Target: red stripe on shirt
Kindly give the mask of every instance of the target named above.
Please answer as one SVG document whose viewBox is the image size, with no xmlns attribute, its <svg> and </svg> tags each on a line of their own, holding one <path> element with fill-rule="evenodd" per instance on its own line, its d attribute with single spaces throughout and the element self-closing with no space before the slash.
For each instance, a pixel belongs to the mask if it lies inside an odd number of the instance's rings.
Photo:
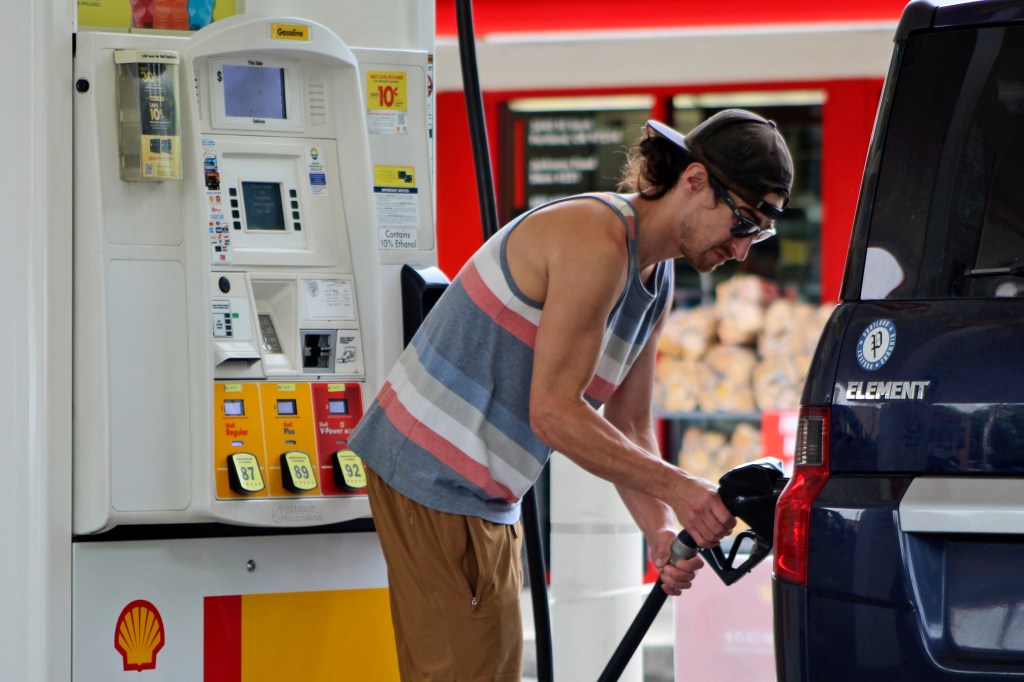
<svg viewBox="0 0 1024 682">
<path fill-rule="evenodd" d="M 513 335 L 532 349 L 535 345 L 537 330 L 537 325 L 511 309 L 502 302 L 486 284 L 477 269 L 475 264 L 471 260 L 459 275 L 463 286 L 471 300 L 498 325 Z"/>
<path fill-rule="evenodd" d="M 616 389 L 616 385 L 600 377 L 595 375 L 585 392 L 585 395 L 603 404 L 609 399 Z"/>
<path fill-rule="evenodd" d="M 378 402 L 396 429 L 412 441 L 470 482 L 479 487 L 493 497 L 514 503 L 518 498 L 507 488 L 492 479 L 488 469 L 412 415 L 402 403 L 389 381 L 382 388 L 378 397 Z"/>
</svg>

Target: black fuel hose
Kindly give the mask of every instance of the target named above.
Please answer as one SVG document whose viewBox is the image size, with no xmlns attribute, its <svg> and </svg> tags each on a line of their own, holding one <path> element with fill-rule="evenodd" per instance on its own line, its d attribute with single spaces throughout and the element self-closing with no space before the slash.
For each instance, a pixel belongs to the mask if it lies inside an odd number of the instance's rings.
<svg viewBox="0 0 1024 682">
<path fill-rule="evenodd" d="M 649 594 L 599 678 L 597 682 L 616 682 L 620 677 L 651 626 L 667 598 L 667 594 L 662 588 L 662 582 L 660 578 L 656 581 Z M 694 556 L 698 552 L 696 543 L 687 531 L 683 530 L 672 543 L 670 563 Z"/>
<path fill-rule="evenodd" d="M 472 4 L 471 0 L 457 0 L 456 5 L 459 49 L 464 93 L 466 101 L 483 232 L 485 242 L 499 230 L 484 111 L 476 59 Z M 537 676 L 538 682 L 553 682 L 553 660 L 551 631 L 546 582 L 546 572 L 541 540 L 540 524 L 535 492 L 532 487 L 524 496 L 522 502 L 522 513 L 528 572 L 531 592 L 535 633 Z"/>
</svg>

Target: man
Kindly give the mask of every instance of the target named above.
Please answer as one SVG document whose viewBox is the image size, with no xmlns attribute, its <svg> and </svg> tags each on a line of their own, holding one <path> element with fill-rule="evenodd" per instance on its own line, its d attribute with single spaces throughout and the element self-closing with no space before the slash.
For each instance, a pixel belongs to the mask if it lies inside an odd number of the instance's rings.
<svg viewBox="0 0 1024 682">
<path fill-rule="evenodd" d="M 792 189 L 792 161 L 775 124 L 744 110 L 719 112 L 685 136 L 657 121 L 648 122 L 646 136 L 631 153 L 624 176 L 629 195 L 599 194 L 571 198 L 539 207 L 507 225 L 476 253 L 439 301 L 398 362 L 349 444 L 366 462 L 371 506 L 387 565 L 402 680 L 519 680 L 522 654 L 519 500 L 535 481 L 553 449 L 592 473 L 613 483 L 648 541 L 667 594 L 677 595 L 689 586 L 702 562 L 698 557 L 669 564 L 670 545 L 681 523 L 702 547 L 714 547 L 736 525 L 713 485 L 665 462 L 658 454 L 651 413 L 657 338 L 672 298 L 672 263 L 679 256 L 704 273 L 731 259 L 742 261 L 753 243 L 770 236 Z"/>
</svg>

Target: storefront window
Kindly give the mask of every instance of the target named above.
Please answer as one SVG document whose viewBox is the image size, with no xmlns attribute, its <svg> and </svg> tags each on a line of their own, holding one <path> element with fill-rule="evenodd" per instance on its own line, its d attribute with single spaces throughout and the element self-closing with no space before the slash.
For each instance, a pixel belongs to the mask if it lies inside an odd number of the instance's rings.
<svg viewBox="0 0 1024 682">
<path fill-rule="evenodd" d="M 519 99 L 510 103 L 504 113 L 501 138 L 503 163 L 501 192 L 504 222 L 530 209 L 552 200 L 581 193 L 600 191 L 615 191 L 627 149 L 639 139 L 654 104 L 654 97 L 596 97 Z"/>
<path fill-rule="evenodd" d="M 502 222 L 553 199 L 586 192 L 615 190 L 626 151 L 639 137 L 656 101 L 652 96 L 599 97 L 529 98 L 511 101 L 503 112 L 501 131 L 501 192 Z M 715 285 L 740 273 L 755 274 L 779 286 L 791 298 L 815 304 L 820 301 L 821 157 L 821 121 L 824 92 L 816 90 L 718 93 L 674 96 L 671 103 L 671 125 L 684 133 L 721 109 L 746 108 L 777 122 L 794 158 L 795 174 L 792 197 L 777 238 L 758 244 L 743 263 L 728 262 L 709 276 L 701 276 L 680 259 L 677 265 L 677 306 L 686 307 L 712 302 Z"/>
</svg>

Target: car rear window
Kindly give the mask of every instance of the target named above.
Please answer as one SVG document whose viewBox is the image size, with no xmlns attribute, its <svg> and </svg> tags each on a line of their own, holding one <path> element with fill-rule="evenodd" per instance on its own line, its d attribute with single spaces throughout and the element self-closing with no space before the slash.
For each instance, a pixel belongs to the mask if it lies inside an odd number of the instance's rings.
<svg viewBox="0 0 1024 682">
<path fill-rule="evenodd" d="M 897 82 L 888 111 L 878 171 L 869 181 L 875 185 L 862 195 L 872 202 L 857 220 L 868 220 L 867 250 L 851 254 L 851 266 L 862 274 L 860 293 L 864 300 L 1024 297 L 1024 26 L 941 31 L 910 36 L 900 58 Z"/>
</svg>

